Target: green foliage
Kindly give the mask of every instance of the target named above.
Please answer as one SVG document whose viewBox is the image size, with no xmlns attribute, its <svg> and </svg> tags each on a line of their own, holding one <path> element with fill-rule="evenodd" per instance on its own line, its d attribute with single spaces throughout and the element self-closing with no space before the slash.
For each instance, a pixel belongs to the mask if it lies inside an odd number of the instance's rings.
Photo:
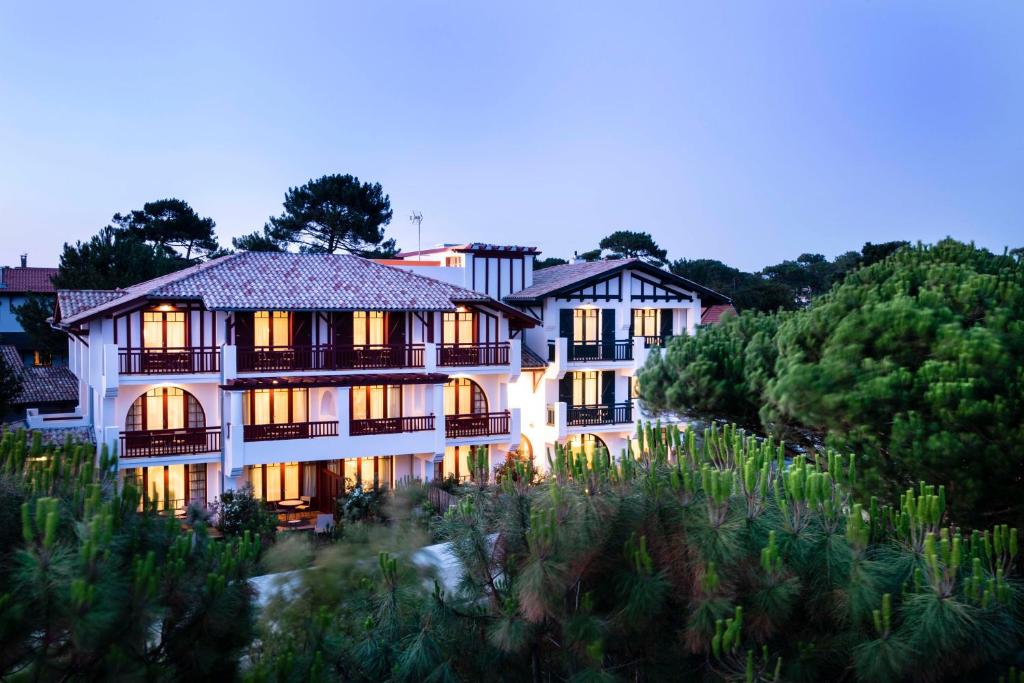
<svg viewBox="0 0 1024 683">
<path fill-rule="evenodd" d="M 649 233 L 624 230 L 618 230 L 601 240 L 599 244 L 600 249 L 610 252 L 608 258 L 616 259 L 627 258 L 639 258 L 657 265 L 663 264 L 667 257 L 667 250 L 658 246 Z"/>
<path fill-rule="evenodd" d="M 1019 494 L 1019 474 L 1024 466 L 1024 379 L 1019 368 L 1024 349 L 1024 264 L 1019 258 L 998 255 L 949 239 L 936 245 L 892 250 L 886 245 L 865 245 L 865 260 L 890 250 L 891 256 L 854 272 L 804 311 L 769 316 L 739 315 L 693 337 L 674 339 L 663 358 L 652 358 L 640 377 L 641 394 L 654 407 L 743 422 L 783 436 L 818 435 L 832 445 L 863 457 L 865 480 L 873 491 L 892 502 L 905 487 L 924 478 L 946 486 L 954 519 L 961 523 L 984 524 L 996 519 L 1024 520 L 1024 511 Z"/>
<path fill-rule="evenodd" d="M 224 491 L 213 506 L 218 520 L 218 528 L 227 536 L 241 536 L 250 533 L 253 537 L 269 540 L 273 539 L 278 521 L 278 516 L 268 509 L 266 503 L 255 495 L 251 486 L 246 486 L 240 489 Z"/>
<path fill-rule="evenodd" d="M 381 520 L 385 519 L 384 510 L 387 494 L 387 487 L 371 488 L 365 490 L 361 484 L 357 484 L 346 493 L 339 496 L 337 503 L 339 516 L 349 522 L 376 520 Z"/>
<path fill-rule="evenodd" d="M 749 426 L 758 426 L 763 393 L 768 382 L 773 376 L 778 355 L 775 338 L 779 325 L 786 317 L 745 311 L 736 316 L 726 316 L 719 324 L 703 329 L 694 337 L 683 337 L 669 344 L 663 355 L 652 354 L 640 375 L 639 381 L 645 403 L 655 410 L 677 410 L 685 406 L 687 413 L 708 418 L 725 417 Z"/>
<path fill-rule="evenodd" d="M 53 295 L 30 294 L 22 304 L 13 309 L 19 324 L 28 335 L 33 348 L 57 356 L 64 356 L 67 352 L 67 338 L 61 333 L 55 331 L 48 320 L 53 316 L 55 300 Z"/>
<path fill-rule="evenodd" d="M 21 375 L 18 368 L 10 367 L 3 355 L 0 355 L 0 417 L 2 417 L 10 411 L 12 402 L 21 394 L 22 386 Z"/>
<path fill-rule="evenodd" d="M 392 218 L 391 202 L 379 183 L 360 183 L 359 179 L 351 175 L 332 174 L 310 181 L 301 186 L 289 188 L 285 195 L 284 210 L 280 216 L 270 218 L 262 230 L 234 240 L 235 247 L 263 251 L 278 251 L 295 244 L 302 252 L 329 253 L 344 251 L 368 257 L 387 257 L 397 253 L 395 239 L 384 239 L 384 228 Z"/>
<path fill-rule="evenodd" d="M 168 680 L 233 678 L 237 673 L 242 649 L 252 638 L 251 589 L 246 581 L 260 548 L 248 534 L 234 541 L 213 542 L 199 523 L 184 531 L 174 516 L 163 516 L 130 485 L 118 488 L 115 457 L 69 441 L 59 448 L 45 448 L 36 436 L 30 445 L 24 433 L 0 432 L 0 519 L 7 525 L 0 537 L 0 676 L 37 680 Z M 19 521 L 9 519 L 15 510 Z"/>
<path fill-rule="evenodd" d="M 558 265 L 563 265 L 569 263 L 566 259 L 555 257 L 551 257 L 543 258 L 535 257 L 533 267 L 534 271 Z"/>
<path fill-rule="evenodd" d="M 122 229 L 107 226 L 86 242 L 78 242 L 73 246 L 65 243 L 60 259 L 58 272 L 53 280 L 56 287 L 64 289 L 112 289 L 128 286 L 185 268 L 191 264 L 184 259 L 157 248 Z"/>
<path fill-rule="evenodd" d="M 352 681 L 465 680 L 710 680 L 739 681 L 824 680 L 992 680 L 1005 673 L 1022 645 L 1021 559 L 1017 531 L 1005 525 L 969 534 L 948 525 L 944 489 L 922 484 L 905 493 L 895 506 L 858 502 L 853 491 L 860 479 L 856 459 L 830 451 L 816 461 L 786 458 L 783 443 L 758 439 L 732 426 L 697 433 L 642 423 L 637 429 L 638 455 L 613 461 L 603 449 L 584 455 L 558 445 L 549 456 L 550 474 L 537 485 L 506 475 L 500 486 L 469 490 L 437 524 L 462 577 L 428 591 L 409 554 L 416 545 L 391 526 L 357 542 L 324 551 L 293 600 L 276 604 L 264 614 L 265 645 L 248 673 L 253 679 L 306 680 L 319 674 Z"/>
<path fill-rule="evenodd" d="M 779 310 L 793 310 L 805 307 L 816 297 L 822 295 L 856 269 L 876 263 L 909 243 L 902 241 L 894 241 L 876 245 L 869 242 L 865 244 L 860 252 L 852 251 L 841 254 L 831 261 L 819 254 L 802 254 L 796 259 L 769 266 L 756 273 L 748 273 L 713 259 L 678 259 L 670 264 L 671 271 L 729 296 L 738 309 L 771 312 Z"/>
<path fill-rule="evenodd" d="M 141 210 L 134 210 L 126 214 L 115 214 L 112 221 L 128 234 L 154 246 L 159 252 L 170 257 L 183 256 L 186 261 L 191 261 L 193 256 L 207 256 L 219 249 L 214 230 L 215 224 L 211 218 L 199 216 L 189 204 L 183 200 L 171 198 L 147 202 Z M 175 250 L 184 250 L 183 255 Z"/>
<path fill-rule="evenodd" d="M 980 524 L 988 513 L 1004 519 L 1024 520 L 1018 479 L 1024 465 L 1024 452 L 1018 447 L 1024 437 L 1024 378 L 1020 371 L 1024 350 L 1024 262 L 948 239 L 934 246 L 905 249 L 887 259 L 856 272 L 805 312 L 781 322 L 776 339 L 779 355 L 776 372 L 764 388 L 763 424 L 799 427 L 827 434 L 832 445 L 861 454 L 889 497 L 921 478 L 946 485 L 955 520 Z"/>
</svg>

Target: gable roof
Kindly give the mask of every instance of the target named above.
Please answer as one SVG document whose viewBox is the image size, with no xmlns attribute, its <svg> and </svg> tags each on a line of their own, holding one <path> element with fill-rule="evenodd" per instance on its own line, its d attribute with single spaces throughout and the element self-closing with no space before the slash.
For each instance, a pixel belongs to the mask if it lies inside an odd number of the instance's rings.
<svg viewBox="0 0 1024 683">
<path fill-rule="evenodd" d="M 0 272 L 0 291 L 11 293 L 52 293 L 56 291 L 52 279 L 58 272 L 58 268 L 30 267 L 4 267 Z"/>
<path fill-rule="evenodd" d="M 730 304 L 718 304 L 713 306 L 703 307 L 701 315 L 701 325 L 716 324 L 720 322 L 723 316 L 728 315 L 736 315 L 737 313 L 734 307 Z"/>
<path fill-rule="evenodd" d="M 14 406 L 32 406 L 50 403 L 78 403 L 78 380 L 67 367 L 25 367 L 16 348 L 11 345 L 0 345 L 0 354 L 8 365 L 21 380 L 21 392 L 11 401 Z"/>
<path fill-rule="evenodd" d="M 533 284 L 529 287 L 506 296 L 505 300 L 511 302 L 530 302 L 569 291 L 592 279 L 597 279 L 628 269 L 635 269 L 644 271 L 672 281 L 678 286 L 701 295 L 702 303 L 727 303 L 731 301 L 728 297 L 692 281 L 657 267 L 638 258 L 627 258 L 557 265 L 534 271 Z"/>
<path fill-rule="evenodd" d="M 57 307 L 62 318 L 70 318 L 81 312 L 122 297 L 126 294 L 123 290 L 57 290 Z"/>
<path fill-rule="evenodd" d="M 222 257 L 120 290 L 59 293 L 59 321 L 66 326 L 137 301 L 160 299 L 198 299 L 209 310 L 391 310 L 452 311 L 461 303 L 502 304 L 481 293 L 349 254 L 322 254 L 243 252 Z M 99 303 L 82 308 L 91 299 Z M 64 301 L 69 304 L 70 311 L 63 309 Z"/>
</svg>

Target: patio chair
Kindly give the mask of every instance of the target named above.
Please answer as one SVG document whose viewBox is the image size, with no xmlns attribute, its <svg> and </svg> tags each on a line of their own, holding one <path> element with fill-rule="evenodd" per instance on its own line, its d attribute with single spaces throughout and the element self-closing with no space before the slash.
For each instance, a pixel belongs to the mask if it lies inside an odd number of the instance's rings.
<svg viewBox="0 0 1024 683">
<path fill-rule="evenodd" d="M 330 533 L 334 520 L 333 515 L 329 514 L 318 514 L 315 521 L 314 533 L 317 535 L 324 535 Z"/>
<path fill-rule="evenodd" d="M 297 512 L 306 512 L 310 510 L 312 498 L 313 497 L 304 495 L 299 497 L 303 502 L 302 504 L 293 509 Z"/>
</svg>

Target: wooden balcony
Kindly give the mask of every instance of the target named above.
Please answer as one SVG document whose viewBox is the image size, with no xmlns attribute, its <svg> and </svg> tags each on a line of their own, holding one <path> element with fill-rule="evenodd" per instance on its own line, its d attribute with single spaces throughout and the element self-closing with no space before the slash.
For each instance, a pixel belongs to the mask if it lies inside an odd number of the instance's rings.
<svg viewBox="0 0 1024 683">
<path fill-rule="evenodd" d="M 168 430 L 141 430 L 120 432 L 119 458 L 129 458 L 174 455 L 187 455 L 219 452 L 221 448 L 221 430 L 218 426 L 204 428 L 188 428 Z"/>
<path fill-rule="evenodd" d="M 312 370 L 419 368 L 424 367 L 424 346 L 415 344 L 398 344 L 394 345 L 323 345 L 276 347 L 239 347 L 237 354 L 238 370 L 242 372 L 276 372 Z"/>
<path fill-rule="evenodd" d="M 504 412 L 459 414 L 445 416 L 445 425 L 446 437 L 450 439 L 469 437 L 479 437 L 510 434 L 511 419 L 509 410 Z"/>
<path fill-rule="evenodd" d="M 392 434 L 433 430 L 435 426 L 435 420 L 434 415 L 399 417 L 368 419 L 351 419 L 350 424 L 350 436 L 361 436 L 379 434 Z"/>
<path fill-rule="evenodd" d="M 439 345 L 437 349 L 437 364 L 441 366 L 454 367 L 509 365 L 510 361 L 510 344 L 506 341 L 496 343 Z"/>
<path fill-rule="evenodd" d="M 144 375 L 210 373 L 220 372 L 220 349 L 213 347 L 185 347 L 181 348 L 157 348 L 123 349 L 119 350 L 119 373 L 127 375 L 140 374 Z"/>
<path fill-rule="evenodd" d="M 643 342 L 645 348 L 664 348 L 668 342 L 672 339 L 672 335 L 666 336 L 657 335 L 655 336 L 642 336 Z"/>
<path fill-rule="evenodd" d="M 633 346 L 631 340 L 614 341 L 576 342 L 570 341 L 567 347 L 568 361 L 573 362 L 600 361 L 629 361 L 633 359 Z"/>
<path fill-rule="evenodd" d="M 338 422 L 334 420 L 326 421 L 244 425 L 243 432 L 243 439 L 247 442 L 300 439 L 333 436 L 338 436 Z"/>
<path fill-rule="evenodd" d="M 607 405 L 597 405 L 579 406 L 573 405 L 567 406 L 566 422 L 567 426 L 588 426 L 632 423 L 632 402 Z"/>
</svg>

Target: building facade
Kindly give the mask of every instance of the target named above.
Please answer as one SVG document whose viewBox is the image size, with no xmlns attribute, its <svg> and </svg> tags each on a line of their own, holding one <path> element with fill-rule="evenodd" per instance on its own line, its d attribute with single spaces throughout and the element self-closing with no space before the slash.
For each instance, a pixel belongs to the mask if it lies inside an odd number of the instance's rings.
<svg viewBox="0 0 1024 683">
<path fill-rule="evenodd" d="M 349 255 L 244 253 L 224 257 L 119 291 L 59 291 L 55 322 L 69 335 L 69 367 L 79 380 L 78 410 L 60 416 L 29 416 L 30 427 L 91 427 L 97 443 L 118 451 L 120 469 L 158 500 L 179 508 L 193 502 L 212 502 L 222 491 L 249 485 L 266 500 L 301 499 L 328 511 L 345 486 L 393 485 L 404 478 L 470 477 L 466 459 L 471 448 L 483 448 L 496 464 L 519 444 L 520 416 L 508 403 L 508 386 L 519 378 L 521 352 L 518 334 L 538 321 L 485 294 Z"/>
<path fill-rule="evenodd" d="M 587 454 L 602 446 L 615 458 L 629 449 L 637 420 L 649 418 L 637 396 L 637 375 L 651 353 L 659 353 L 673 336 L 694 334 L 701 321 L 702 308 L 729 305 L 728 297 L 638 259 L 625 259 L 570 263 L 533 271 L 534 249 L 462 243 L 400 255 L 412 270 L 487 292 L 541 322 L 518 333 L 523 354 L 520 377 L 509 386 L 509 404 L 520 411 L 522 436 L 519 453 L 532 457 L 539 468 L 546 468 L 547 454 L 557 442 Z"/>
<path fill-rule="evenodd" d="M 21 266 L 13 267 L 0 267 L 0 343 L 14 347 L 17 351 L 19 364 L 28 367 L 46 367 L 52 365 L 63 365 L 64 357 L 53 357 L 48 350 L 38 348 L 17 319 L 16 309 L 33 296 L 43 296 L 53 300 L 56 291 L 52 279 L 58 272 L 58 268 L 31 267 L 27 265 L 27 255 L 21 255 Z"/>
<path fill-rule="evenodd" d="M 642 408 L 636 398 L 636 371 L 673 336 L 694 333 L 702 307 L 727 302 L 721 295 L 636 259 L 569 264 L 533 272 L 534 248 L 470 244 L 449 246 L 376 262 L 349 255 L 241 253 L 221 258 L 121 290 L 58 291 L 54 323 L 69 334 L 69 367 L 78 381 L 77 410 L 59 415 L 29 414 L 30 428 L 88 428 L 98 445 L 118 450 L 120 469 L 157 500 L 176 508 L 213 501 L 225 490 L 249 486 L 266 501 L 299 500 L 327 512 L 341 492 L 352 486 L 393 486 L 403 479 L 470 478 L 469 453 L 486 452 L 489 472 L 511 457 L 528 457 L 545 470 L 547 450 L 559 443 L 587 452 L 601 445 L 616 457 L 626 449 Z"/>
</svg>

